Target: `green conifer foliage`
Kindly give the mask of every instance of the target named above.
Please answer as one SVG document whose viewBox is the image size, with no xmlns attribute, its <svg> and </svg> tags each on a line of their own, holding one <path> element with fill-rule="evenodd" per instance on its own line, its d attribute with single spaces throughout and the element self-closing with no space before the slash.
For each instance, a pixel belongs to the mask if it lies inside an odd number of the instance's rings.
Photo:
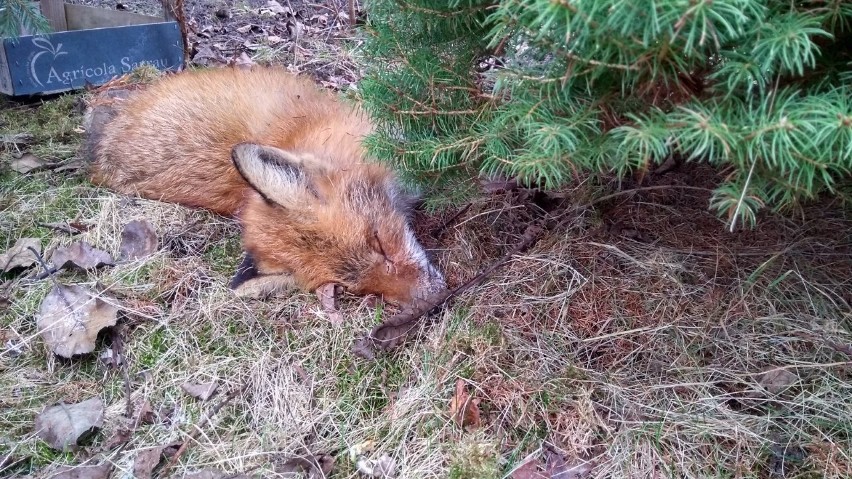
<svg viewBox="0 0 852 479">
<path fill-rule="evenodd" d="M 547 188 L 564 185 L 584 174 L 600 172 L 626 174 L 644 171 L 672 156 L 714 164 L 727 175 L 714 194 L 710 205 L 731 222 L 752 225 L 760 208 L 784 209 L 827 192 L 845 199 L 852 159 L 852 2 L 840 0 L 788 1 L 768 0 L 369 0 L 362 98 L 381 126 L 368 145 L 381 158 L 403 165 L 411 177 L 422 183 L 441 185 L 454 192 L 476 173 L 514 175 L 524 182 Z M 498 66 L 483 73 L 478 66 L 485 61 L 497 61 Z"/>
<path fill-rule="evenodd" d="M 43 33 L 49 31 L 49 24 L 42 14 L 37 3 L 26 0 L 0 0 L 0 38 L 16 37 L 23 31 L 31 33 Z"/>
</svg>

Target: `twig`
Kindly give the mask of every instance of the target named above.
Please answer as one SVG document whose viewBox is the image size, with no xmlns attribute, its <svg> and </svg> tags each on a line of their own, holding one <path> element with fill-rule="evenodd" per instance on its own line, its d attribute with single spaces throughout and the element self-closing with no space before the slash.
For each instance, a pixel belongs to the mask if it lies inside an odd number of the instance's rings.
<svg viewBox="0 0 852 479">
<path fill-rule="evenodd" d="M 42 279 L 47 276 L 53 281 L 54 286 L 65 305 L 69 310 L 73 310 L 71 303 L 66 297 L 61 284 L 56 279 L 54 275 L 56 269 L 49 268 L 40 253 L 32 247 L 28 245 L 27 249 L 29 249 L 44 270 L 44 272 L 37 278 Z"/>
<path fill-rule="evenodd" d="M 356 17 L 355 0 L 348 0 L 348 6 L 350 25 L 351 28 L 354 29 L 356 24 Z"/>
<path fill-rule="evenodd" d="M 162 0 L 162 5 L 164 9 L 165 16 L 168 18 L 170 17 L 177 22 L 180 30 L 183 46 L 184 62 L 188 62 L 191 58 L 191 46 L 188 41 L 188 25 L 185 13 L 184 4 L 184 0 Z"/>
<path fill-rule="evenodd" d="M 468 203 L 467 205 L 460 209 L 448 219 L 444 221 L 437 227 L 431 232 L 431 236 L 436 239 L 443 235 L 449 225 L 456 221 L 459 217 L 468 211 L 471 207 L 473 203 Z"/>
<path fill-rule="evenodd" d="M 112 331 L 112 342 L 113 362 L 120 361 L 119 367 L 121 371 L 124 383 L 124 387 L 126 402 L 126 411 L 125 416 L 130 420 L 133 416 L 133 408 L 131 396 L 131 384 L 125 356 L 124 339 L 120 330 L 120 326 L 115 326 Z"/>
<path fill-rule="evenodd" d="M 422 299 L 417 299 L 406 309 L 373 328 L 371 332 L 357 342 L 353 350 L 355 354 L 371 360 L 375 356 L 371 352 L 375 349 L 387 351 L 402 343 L 408 334 L 418 325 L 421 318 L 441 306 L 451 298 L 456 296 L 479 284 L 500 267 L 512 259 L 515 254 L 522 252 L 532 246 L 539 238 L 544 230 L 538 223 L 528 226 L 521 241 L 507 253 L 478 274 L 463 284 L 451 290 L 446 289 L 435 292 Z"/>
<path fill-rule="evenodd" d="M 60 270 L 57 268 L 51 267 L 46 269 L 45 270 L 34 277 L 35 280 L 41 280 L 53 275 L 54 274 Z"/>
<path fill-rule="evenodd" d="M 159 473 L 159 477 L 165 477 L 167 472 L 177 463 L 180 458 L 195 440 L 212 417 L 216 415 L 222 407 L 231 402 L 233 399 L 247 388 L 247 382 L 239 387 L 232 390 L 214 406 L 210 409 L 208 413 L 198 424 L 194 426 L 194 431 L 190 433 L 188 437 L 181 445 L 177 451 Z"/>
<path fill-rule="evenodd" d="M 79 234 L 84 231 L 71 225 L 67 222 L 62 223 L 53 223 L 55 224 L 47 223 L 38 223 L 38 226 L 44 227 L 71 235 L 75 235 Z"/>
<path fill-rule="evenodd" d="M 532 246 L 539 238 L 544 230 L 543 223 L 535 223 L 527 227 L 522 239 L 514 248 L 467 282 L 452 290 L 440 290 L 429 295 L 425 298 L 417 299 L 407 308 L 372 329 L 370 333 L 357 340 L 351 351 L 356 355 L 366 359 L 375 359 L 375 351 L 388 351 L 402 343 L 410 332 L 418 325 L 421 318 L 440 307 L 450 299 L 479 284 L 501 266 L 507 262 L 516 254 L 522 252 Z M 555 230 L 574 216 L 568 214 L 623 195 L 644 191 L 674 188 L 709 191 L 705 188 L 674 185 L 661 185 L 621 191 L 596 198 L 591 201 L 562 212 L 561 220 L 546 229 Z"/>
</svg>

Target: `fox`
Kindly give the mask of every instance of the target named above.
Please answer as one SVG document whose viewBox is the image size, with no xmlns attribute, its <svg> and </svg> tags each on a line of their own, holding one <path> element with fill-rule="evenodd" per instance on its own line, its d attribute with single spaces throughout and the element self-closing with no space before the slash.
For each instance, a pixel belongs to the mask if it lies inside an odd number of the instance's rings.
<svg viewBox="0 0 852 479">
<path fill-rule="evenodd" d="M 124 194 L 204 209 L 238 220 L 245 257 L 229 285 L 232 289 L 255 277 L 282 277 L 304 291 L 313 291 L 325 284 L 336 283 L 355 295 L 376 295 L 391 303 L 405 305 L 445 288 L 445 280 L 414 235 L 411 220 L 416 196 L 404 188 L 396 172 L 367 153 L 363 139 L 376 128 L 362 107 L 343 101 L 308 78 L 276 67 L 255 67 L 249 70 L 234 68 L 186 71 L 162 77 L 149 86 L 112 102 L 97 127 L 93 122 L 88 132 L 89 176 L 93 184 Z"/>
</svg>

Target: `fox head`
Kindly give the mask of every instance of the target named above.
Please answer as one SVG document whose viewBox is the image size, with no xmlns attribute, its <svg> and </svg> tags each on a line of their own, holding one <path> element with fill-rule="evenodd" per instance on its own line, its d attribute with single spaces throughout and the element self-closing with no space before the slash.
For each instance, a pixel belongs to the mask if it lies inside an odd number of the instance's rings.
<svg viewBox="0 0 852 479">
<path fill-rule="evenodd" d="M 239 215 L 243 230 L 243 245 L 255 271 L 261 275 L 290 275 L 298 286 L 310 291 L 326 283 L 337 283 L 358 295 L 375 294 L 392 303 L 404 304 L 445 287 L 443 276 L 432 266 L 409 226 L 410 199 L 390 172 L 380 165 L 361 162 L 331 167 L 328 161 L 308 154 L 242 142 L 232 149 L 232 160 L 239 173 L 250 186 Z"/>
</svg>

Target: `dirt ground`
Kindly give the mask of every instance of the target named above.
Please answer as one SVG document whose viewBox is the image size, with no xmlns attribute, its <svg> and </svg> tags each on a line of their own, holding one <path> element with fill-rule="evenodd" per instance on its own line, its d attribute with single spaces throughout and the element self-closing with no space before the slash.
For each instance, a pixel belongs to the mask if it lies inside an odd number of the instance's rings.
<svg viewBox="0 0 852 479">
<path fill-rule="evenodd" d="M 369 361 L 352 354 L 353 343 L 391 311 L 365 298 L 345 296 L 339 308 L 345 322 L 337 325 L 312 293 L 289 293 L 263 299 L 237 298 L 226 286 L 241 256 L 237 223 L 205 212 L 116 194 L 88 183 L 79 147 L 83 136 L 80 93 L 33 103 L 0 100 L 0 135 L 30 134 L 30 139 L 0 143 L 0 254 L 23 238 L 37 238 L 47 259 L 58 248 L 83 240 L 119 259 L 124 225 L 137 219 L 150 222 L 158 239 L 152 255 L 86 271 L 63 270 L 52 276 L 57 282 L 84 286 L 118 309 L 117 325 L 99 336 L 94 353 L 65 360 L 48 351 L 36 322 L 54 282 L 36 265 L 0 276 L 0 476 L 28 478 L 239 477 L 523 479 L 536 478 L 852 478 L 852 218 L 847 210 L 826 200 L 783 215 L 761 214 L 756 229 L 730 232 L 707 208 L 720 174 L 703 165 L 688 164 L 632 182 L 582 180 L 559 191 L 509 190 L 482 195 L 432 214 L 418 211 L 414 220 L 419 237 L 453 286 L 466 281 L 519 242 L 528 223 L 544 218 L 553 227 L 529 250 L 517 255 L 482 284 L 454 299 L 402 348 Z M 271 12 L 266 1 L 245 2 L 187 1 L 197 62 L 229 60 L 245 53 L 254 61 L 280 64 L 340 91 L 358 86 L 357 35 L 350 30 L 344 2 L 279 2 L 293 14 Z M 101 426 L 68 451 L 55 450 L 40 437 L 35 419 L 50 405 L 75 403 L 99 397 L 105 406 Z M 47 163 L 22 174 L 14 165 L 27 152 Z M 190 391 L 214 383 L 218 389 L 207 399 Z M 119 2 L 130 9 L 149 13 L 149 2 Z"/>
</svg>

